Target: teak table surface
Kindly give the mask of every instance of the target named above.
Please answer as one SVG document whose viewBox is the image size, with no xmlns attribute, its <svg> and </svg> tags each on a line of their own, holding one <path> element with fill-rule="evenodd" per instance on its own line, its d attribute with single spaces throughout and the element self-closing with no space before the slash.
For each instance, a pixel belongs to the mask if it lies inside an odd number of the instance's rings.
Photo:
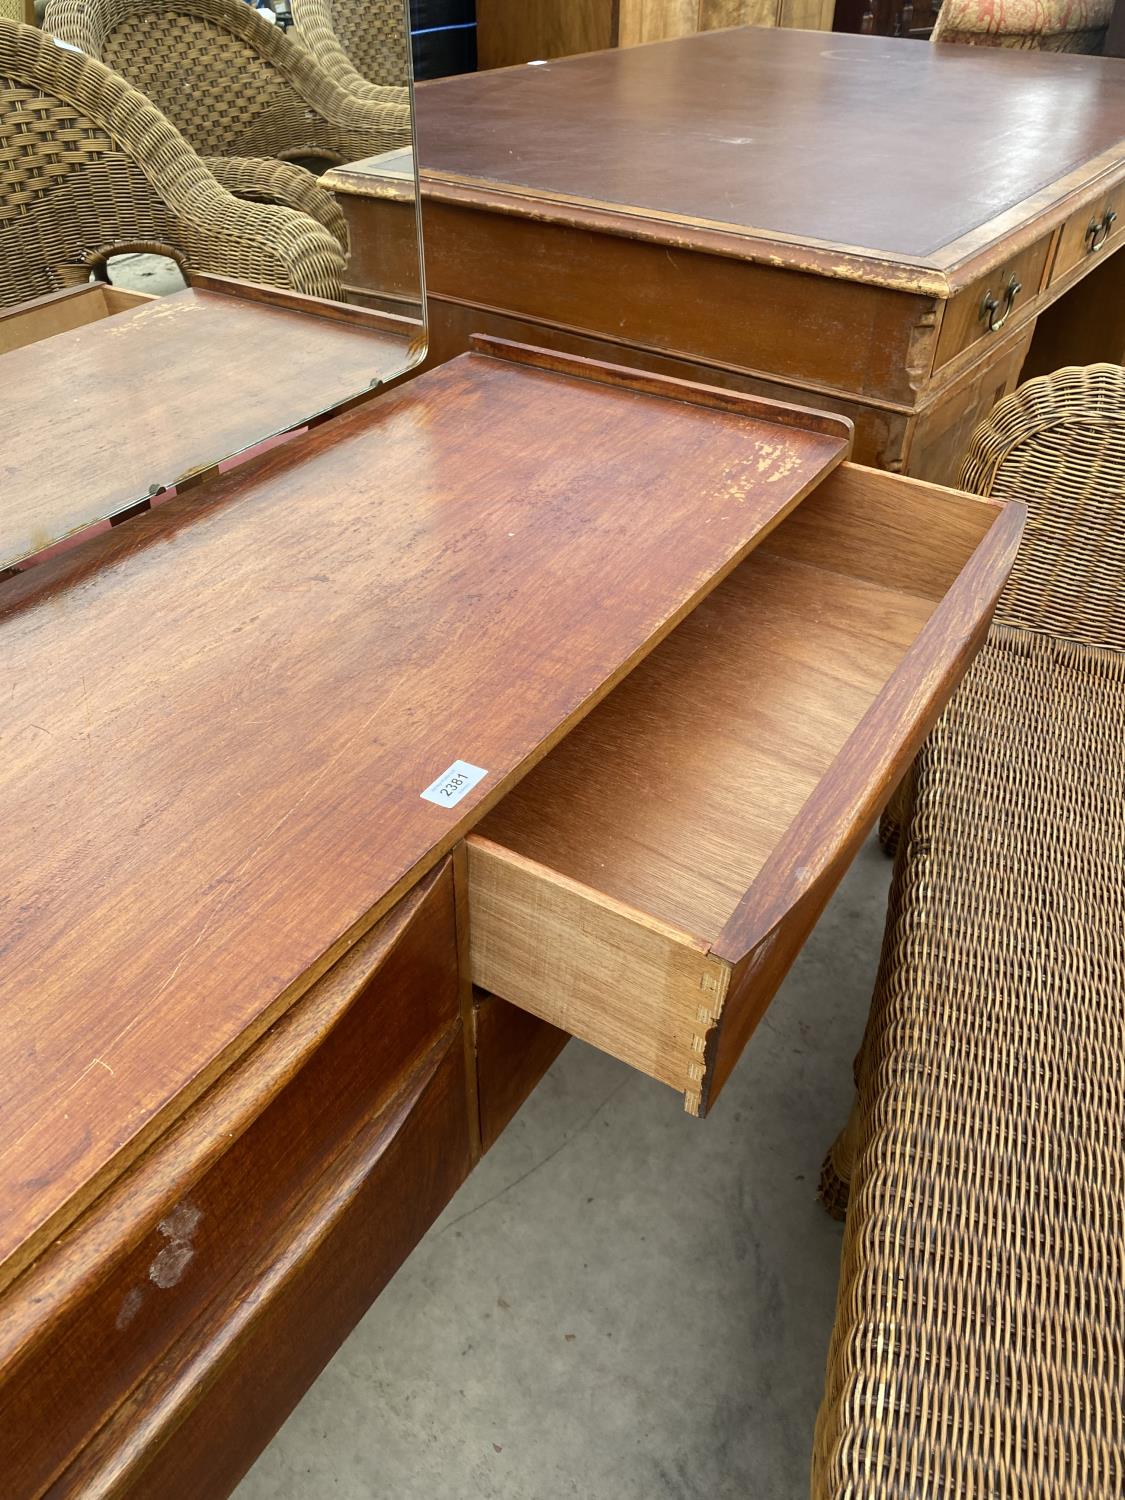
<svg viewBox="0 0 1125 1500">
<path fill-rule="evenodd" d="M 510 196 L 509 211 L 519 212 L 516 197 L 535 199 L 536 213 L 582 218 L 585 207 L 639 216 L 680 243 L 714 244 L 717 232 L 734 255 L 737 238 L 767 238 L 930 271 L 936 280 L 974 253 L 1038 216 L 1046 202 L 1119 161 L 1125 133 L 1125 66 L 1115 60 L 1042 52 L 901 45 L 902 40 L 761 28 L 744 28 L 423 84 L 418 93 L 419 156 L 428 184 L 484 184 Z M 849 274 L 872 280 L 888 272 L 849 264 Z"/>
<path fill-rule="evenodd" d="M 180 484 L 264 438 L 289 429 L 400 372 L 408 362 L 409 332 L 391 332 L 372 316 L 280 292 L 203 279 L 208 282 L 52 336 L 47 357 L 41 344 L 33 343 L 0 356 L 5 421 L 0 436 L 0 474 L 12 476 L 0 489 L 0 567 L 35 553 L 87 525 L 112 516 L 149 495 Z"/>
<path fill-rule="evenodd" d="M 470 355 L 6 584 L 0 599 L 3 723 L 0 1016 L 0 1285 L 28 1259 L 396 900 L 453 842 L 782 518 L 848 449 L 843 425 L 780 426 L 737 397 L 718 399 L 730 412 Z M 435 806 L 419 794 L 458 759 L 488 773 L 455 809 Z"/>
</svg>

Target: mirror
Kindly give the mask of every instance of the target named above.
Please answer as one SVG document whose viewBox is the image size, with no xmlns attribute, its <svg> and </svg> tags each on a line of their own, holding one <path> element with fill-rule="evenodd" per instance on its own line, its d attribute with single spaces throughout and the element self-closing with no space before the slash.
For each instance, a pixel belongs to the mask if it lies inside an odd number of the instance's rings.
<svg viewBox="0 0 1125 1500">
<path fill-rule="evenodd" d="M 427 337 L 414 144 L 413 87 L 408 0 L 47 0 L 41 29 L 0 19 L 0 400 L 0 579 L 30 567 L 94 528 L 115 524 L 349 403 L 366 398 L 424 359 Z"/>
</svg>

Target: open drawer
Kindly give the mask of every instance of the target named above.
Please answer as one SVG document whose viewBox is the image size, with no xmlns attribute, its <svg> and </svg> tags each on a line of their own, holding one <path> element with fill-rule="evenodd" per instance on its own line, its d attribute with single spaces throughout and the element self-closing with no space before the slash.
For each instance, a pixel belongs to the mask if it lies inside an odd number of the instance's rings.
<svg viewBox="0 0 1125 1500">
<path fill-rule="evenodd" d="M 473 982 L 682 1091 L 689 1113 L 706 1113 L 860 843 L 983 639 L 1018 544 L 1024 511 L 846 463 L 834 472 L 479 824 L 468 840 L 471 966 Z"/>
</svg>

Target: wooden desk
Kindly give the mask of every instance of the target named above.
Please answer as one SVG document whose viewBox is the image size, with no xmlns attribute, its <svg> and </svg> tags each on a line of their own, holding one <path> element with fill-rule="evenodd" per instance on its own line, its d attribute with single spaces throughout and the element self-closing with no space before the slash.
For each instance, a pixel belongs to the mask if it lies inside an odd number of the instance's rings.
<svg viewBox="0 0 1125 1500">
<path fill-rule="evenodd" d="M 910 46 L 888 39 L 749 28 L 426 84 L 417 95 L 433 358 L 447 358 L 478 329 L 839 411 L 854 420 L 860 461 L 951 482 L 975 421 L 1030 368 L 1125 355 L 1125 258 L 1113 253 L 1125 237 L 1125 65 L 1119 60 L 1004 50 Z M 357 246 L 394 232 L 370 185 L 382 170 L 377 162 L 330 172 Z M 993 333 L 981 316 L 986 297 L 994 300 Z M 1118 213 L 1107 237 L 1100 228 L 1109 209 Z M 1021 287 L 1004 317 L 1013 276 Z"/>
<path fill-rule="evenodd" d="M 492 350 L 455 361 L 5 583 L 0 591 L 0 659 L 4 660 L 0 966 L 0 1437 L 6 1498 L 225 1496 L 516 1106 L 568 1028 L 676 1086 L 691 1109 L 706 1110 L 871 821 L 979 644 L 1019 540 L 1021 512 L 844 464 L 851 432 L 840 420 L 548 356 Z M 601 886 L 586 833 L 621 838 Z M 472 1004 L 474 980 L 517 1002 Z M 537 790 L 510 807 L 505 798 L 530 773 Z"/>
</svg>

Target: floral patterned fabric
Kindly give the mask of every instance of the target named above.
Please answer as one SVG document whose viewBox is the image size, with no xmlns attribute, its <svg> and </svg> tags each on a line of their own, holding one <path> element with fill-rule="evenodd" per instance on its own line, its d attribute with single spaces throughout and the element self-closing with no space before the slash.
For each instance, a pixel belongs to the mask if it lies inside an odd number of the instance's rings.
<svg viewBox="0 0 1125 1500">
<path fill-rule="evenodd" d="M 933 42 L 957 42 L 971 44 L 1087 52 L 1099 52 L 1113 9 L 1113 0 L 944 0 L 932 35 Z"/>
</svg>

